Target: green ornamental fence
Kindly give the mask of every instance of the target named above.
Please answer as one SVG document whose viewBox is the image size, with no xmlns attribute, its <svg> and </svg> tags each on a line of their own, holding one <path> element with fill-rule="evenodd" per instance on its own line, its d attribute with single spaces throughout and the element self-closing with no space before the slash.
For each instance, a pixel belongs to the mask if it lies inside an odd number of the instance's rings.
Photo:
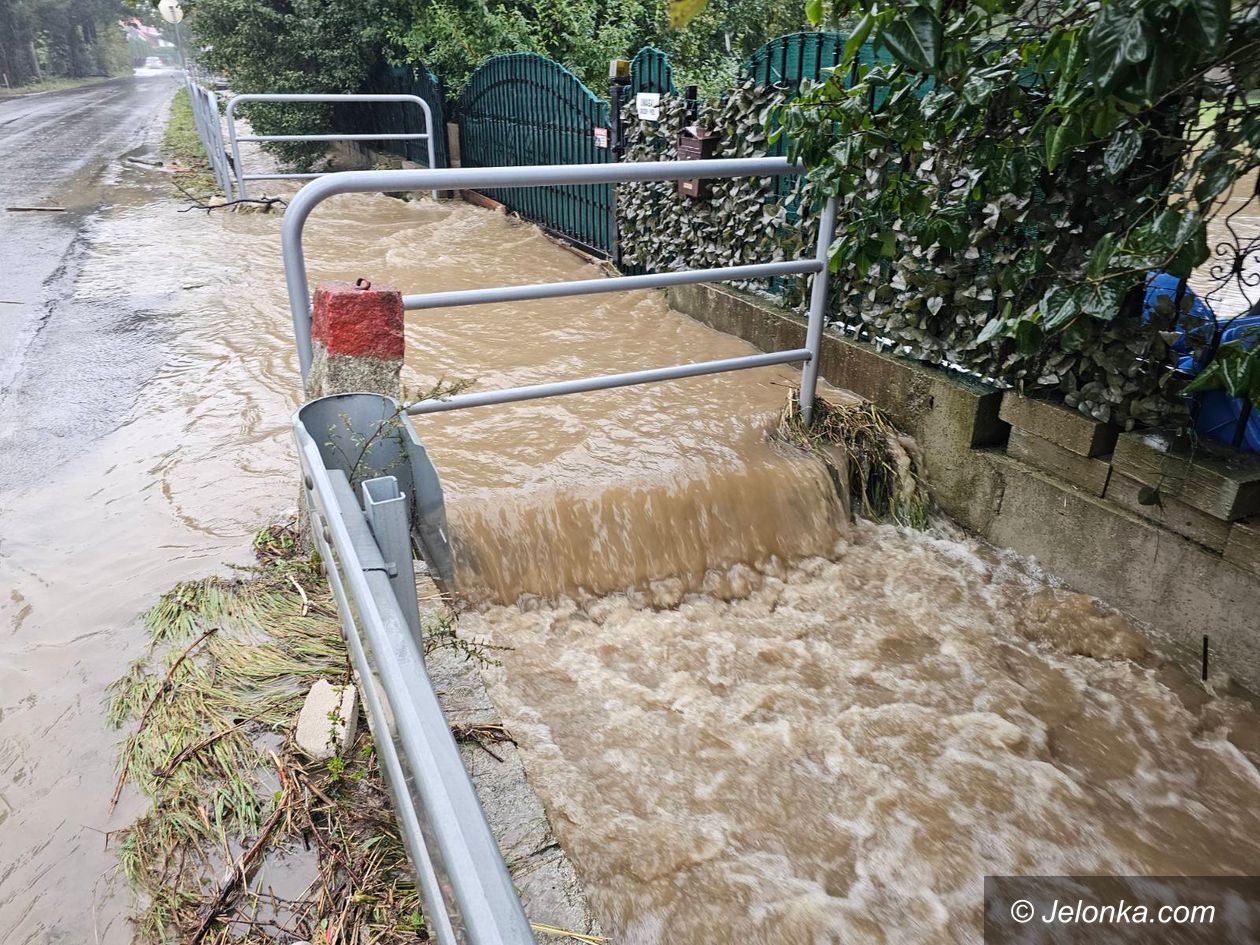
<svg viewBox="0 0 1260 945">
<path fill-rule="evenodd" d="M 440 79 L 420 63 L 395 67 L 381 61 L 359 91 L 368 93 L 415 95 L 423 99 L 432 109 L 436 167 L 450 167 L 447 134 L 445 101 Z M 423 118 L 415 104 L 396 103 L 380 104 L 346 103 L 334 106 L 332 122 L 335 132 L 358 134 L 424 133 Z M 429 165 L 426 143 L 420 140 L 374 142 L 374 149 L 394 154 L 423 166 Z"/>
<path fill-rule="evenodd" d="M 781 89 L 787 97 L 797 94 L 805 81 L 820 81 L 826 72 L 837 67 L 843 58 L 847 34 L 835 32 L 799 32 L 778 37 L 766 43 L 743 63 L 738 74 L 738 85 L 750 81 L 760 85 Z M 866 66 L 880 60 L 891 61 L 891 57 L 868 41 L 859 48 L 848 84 L 855 80 L 859 65 Z M 773 156 L 787 155 L 789 140 L 784 136 L 769 146 L 767 153 Z M 784 179 L 775 183 L 779 194 L 786 196 L 789 183 Z"/>
<path fill-rule="evenodd" d="M 794 92 L 798 90 L 805 79 L 817 80 L 825 70 L 834 68 L 842 60 L 847 35 L 835 32 L 800 32 L 777 37 L 762 46 L 742 64 L 738 74 L 739 83 L 750 80 L 760 85 L 784 87 Z"/>
<path fill-rule="evenodd" d="M 455 105 L 459 125 L 461 164 L 466 167 L 483 167 L 591 163 L 608 163 L 616 159 L 610 147 L 610 110 L 607 102 L 589 90 L 568 68 L 535 53 L 516 53 L 491 57 L 474 72 Z M 616 249 L 613 189 L 609 184 L 485 190 L 485 194 L 532 221 L 600 255 L 613 256 Z"/>
</svg>

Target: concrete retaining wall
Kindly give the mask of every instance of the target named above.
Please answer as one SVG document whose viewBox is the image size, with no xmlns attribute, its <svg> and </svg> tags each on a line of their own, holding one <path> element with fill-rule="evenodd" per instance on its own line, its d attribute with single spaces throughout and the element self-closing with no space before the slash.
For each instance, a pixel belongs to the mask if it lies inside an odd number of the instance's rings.
<svg viewBox="0 0 1260 945">
<path fill-rule="evenodd" d="M 1207 634 L 1215 663 L 1251 689 L 1260 691 L 1260 458 L 1224 449 L 1190 454 L 1174 445 L 1118 431 L 1061 407 L 1035 401 L 835 335 L 825 335 L 819 373 L 828 381 L 874 401 L 921 446 L 932 496 L 945 513 L 986 540 L 1034 558 L 1049 573 L 1148 624 L 1158 634 L 1196 654 Z M 799 316 L 744 293 L 707 284 L 669 289 L 670 304 L 702 322 L 770 351 L 803 345 L 805 323 Z"/>
</svg>

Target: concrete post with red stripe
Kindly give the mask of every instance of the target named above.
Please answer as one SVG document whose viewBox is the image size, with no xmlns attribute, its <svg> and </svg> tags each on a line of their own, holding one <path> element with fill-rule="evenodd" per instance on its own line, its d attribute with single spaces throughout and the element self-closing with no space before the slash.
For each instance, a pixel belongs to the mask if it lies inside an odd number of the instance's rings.
<svg viewBox="0 0 1260 945">
<path fill-rule="evenodd" d="M 368 392 L 398 398 L 400 394 L 400 374 L 404 352 L 404 316 L 401 293 L 393 287 L 373 285 L 364 278 L 355 283 L 335 282 L 318 284 L 314 294 L 312 321 L 313 359 L 306 392 L 309 399 L 343 393 Z"/>
</svg>

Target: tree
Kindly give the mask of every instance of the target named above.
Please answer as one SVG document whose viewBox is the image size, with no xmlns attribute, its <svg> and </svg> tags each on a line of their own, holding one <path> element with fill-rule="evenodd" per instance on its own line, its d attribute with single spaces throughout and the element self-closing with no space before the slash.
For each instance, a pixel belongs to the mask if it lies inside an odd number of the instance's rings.
<svg viewBox="0 0 1260 945">
<path fill-rule="evenodd" d="M 430 69 L 442 75 L 449 91 L 458 91 L 478 64 L 493 54 L 526 51 L 541 53 L 565 65 L 590 87 L 598 91 L 606 84 L 609 59 L 629 58 L 645 46 L 655 46 L 670 54 L 680 84 L 698 84 L 707 94 L 729 89 L 739 63 L 769 38 L 802 28 L 805 19 L 800 6 L 775 0 L 715 0 L 683 30 L 669 26 L 669 0 L 412 0 L 405 28 L 396 37 L 409 56 L 422 60 Z"/>
<path fill-rule="evenodd" d="M 0 71 L 9 85 L 20 86 L 51 77 L 83 78 L 88 76 L 116 74 L 127 66 L 126 43 L 119 21 L 127 13 L 119 0 L 6 0 L 0 7 Z"/>
<path fill-rule="evenodd" d="M 208 67 L 228 75 L 236 92 L 358 92 L 373 66 L 388 50 L 388 36 L 399 29 L 400 4 L 391 0 L 195 0 L 190 19 L 191 33 L 200 50 L 197 57 Z M 258 131 L 270 134 L 310 132 L 329 127 L 332 106 L 320 104 L 285 105 L 251 103 L 244 112 Z M 322 148 L 307 144 L 288 144 L 274 147 L 284 159 L 305 164 L 324 154 Z"/>
</svg>

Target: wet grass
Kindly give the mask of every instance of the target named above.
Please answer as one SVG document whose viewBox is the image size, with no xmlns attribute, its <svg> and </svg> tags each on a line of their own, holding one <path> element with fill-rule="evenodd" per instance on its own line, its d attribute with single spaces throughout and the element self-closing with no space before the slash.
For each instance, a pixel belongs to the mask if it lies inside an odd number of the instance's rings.
<svg viewBox="0 0 1260 945">
<path fill-rule="evenodd" d="M 130 782 L 150 802 L 150 808 L 116 840 L 122 869 L 146 901 L 135 921 L 138 943 L 199 943 L 303 941 L 393 944 L 423 938 L 425 918 L 366 725 L 362 725 L 351 751 L 324 764 L 311 761 L 297 749 L 291 736 L 306 693 L 318 678 L 343 686 L 352 678 L 335 606 L 317 560 L 300 556 L 292 527 L 264 528 L 255 539 L 258 564 L 232 579 L 210 578 L 180 584 L 163 596 L 146 617 L 151 647 L 112 688 L 109 712 L 112 723 L 132 729 L 121 745 L 118 790 Z M 433 628 L 433 647 L 442 645 L 450 623 L 439 619 Z"/>
<path fill-rule="evenodd" d="M 914 443 L 900 433 L 885 413 L 874 404 L 863 400 L 830 400 L 820 394 L 815 401 L 811 425 L 806 426 L 799 410 L 798 391 L 794 389 L 789 392 L 777 432 L 779 439 L 794 447 L 816 455 L 827 464 L 839 488 L 847 488 L 855 509 L 869 519 L 918 528 L 926 527 L 930 505 Z"/>
<path fill-rule="evenodd" d="M 218 187 L 197 131 L 187 90 L 181 87 L 174 97 L 168 122 L 162 142 L 162 154 L 173 172 L 175 187 L 178 192 L 199 202 L 218 192 Z"/>
<path fill-rule="evenodd" d="M 45 92 L 62 91 L 99 84 L 108 81 L 117 76 L 92 76 L 83 78 L 53 78 L 22 86 L 8 87 L 0 87 L 0 100 Z"/>
<path fill-rule="evenodd" d="M 115 800 L 129 783 L 150 803 L 138 821 L 113 836 L 122 868 L 144 903 L 133 919 L 136 945 L 259 945 L 278 942 L 308 942 L 332 945 L 404 945 L 429 938 L 421 901 L 368 728 L 361 717 L 352 749 L 323 763 L 310 760 L 293 743 L 297 717 L 309 688 L 320 678 L 339 686 L 352 681 L 351 667 L 333 597 L 317 558 L 305 556 L 292 523 L 263 528 L 254 537 L 256 564 L 230 579 L 216 577 L 182 583 L 168 591 L 145 616 L 150 648 L 111 689 L 108 711 L 111 723 L 131 730 L 120 746 Z M 424 655 L 450 648 L 466 659 L 491 662 L 490 648 L 457 637 L 453 612 L 445 607 L 425 617 Z M 494 744 L 513 740 L 500 722 L 452 727 L 453 736 L 494 755 Z M 543 936 L 599 945 L 604 939 L 538 923 L 533 929 Z"/>
</svg>

